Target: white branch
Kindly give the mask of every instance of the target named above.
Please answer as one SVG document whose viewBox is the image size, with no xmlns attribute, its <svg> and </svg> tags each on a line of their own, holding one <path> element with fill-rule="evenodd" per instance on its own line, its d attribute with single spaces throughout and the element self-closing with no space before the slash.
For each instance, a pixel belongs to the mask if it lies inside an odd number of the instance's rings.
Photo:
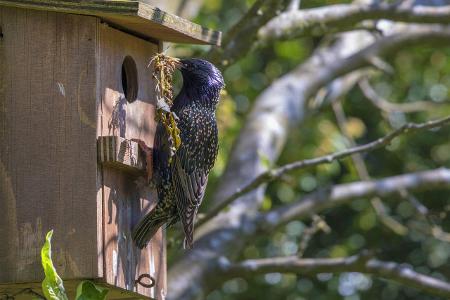
<svg viewBox="0 0 450 300">
<path fill-rule="evenodd" d="M 260 274 L 272 273 L 276 272 L 281 273 L 289 273 L 309 275 L 313 275 L 321 273 L 357 272 L 369 274 L 395 281 L 401 284 L 421 290 L 430 294 L 446 298 L 450 298 L 450 284 L 442 280 L 416 272 L 409 266 L 392 262 L 387 262 L 366 256 L 368 255 L 356 255 L 354 256 L 339 258 L 332 258 L 302 259 L 295 256 L 291 257 L 282 257 L 262 259 L 253 259 L 247 260 L 234 264 L 223 264 L 223 271 L 227 277 L 231 278 L 236 277 L 251 277 Z"/>
<path fill-rule="evenodd" d="M 260 41 L 266 43 L 269 41 L 279 39 L 288 39 L 302 36 L 313 35 L 320 35 L 345 31 L 355 29 L 356 25 L 365 20 L 376 20 L 385 19 L 395 21 L 413 23 L 421 23 L 450 24 L 450 6 L 432 7 L 422 6 L 404 7 L 386 4 L 371 5 L 353 4 L 340 4 L 338 5 L 329 5 L 324 7 L 309 9 L 285 12 L 274 18 L 258 31 L 258 37 Z"/>
<path fill-rule="evenodd" d="M 450 169 L 440 168 L 439 169 L 384 178 L 379 180 L 363 181 L 345 184 L 336 185 L 326 190 L 322 190 L 302 197 L 301 200 L 289 205 L 284 206 L 269 212 L 261 216 L 258 224 L 263 231 L 272 229 L 296 219 L 300 219 L 319 212 L 326 208 L 335 207 L 351 201 L 351 200 L 374 196 L 385 197 L 396 194 L 401 190 L 409 190 L 413 191 L 422 190 L 427 190 L 435 188 L 450 188 Z"/>
<path fill-rule="evenodd" d="M 407 113 L 425 111 L 434 110 L 441 106 L 445 103 L 438 103 L 430 101 L 418 101 L 407 103 L 392 103 L 377 94 L 370 84 L 368 78 L 364 78 L 359 81 L 359 86 L 365 97 L 375 106 L 386 113 L 399 112 Z"/>
</svg>

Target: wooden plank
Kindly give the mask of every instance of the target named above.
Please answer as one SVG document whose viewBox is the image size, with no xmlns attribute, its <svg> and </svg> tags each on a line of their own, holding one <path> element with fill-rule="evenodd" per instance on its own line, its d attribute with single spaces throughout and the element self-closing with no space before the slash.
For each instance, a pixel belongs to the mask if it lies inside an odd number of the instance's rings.
<svg viewBox="0 0 450 300">
<path fill-rule="evenodd" d="M 145 156 L 135 141 L 128 140 L 119 136 L 100 136 L 97 144 L 98 152 L 98 158 L 99 162 L 107 166 L 127 172 L 144 175 L 146 170 L 146 165 Z"/>
<path fill-rule="evenodd" d="M 98 246 L 97 221 L 98 207 L 95 200 L 96 190 L 96 127 L 95 62 L 97 18 L 84 16 L 56 14 L 51 12 L 2 7 L 1 25 L 3 33 L 0 43 L 1 73 L 0 106 L 2 111 L 0 127 L 0 209 L 4 214 L 0 222 L 0 235 L 4 242 L 0 243 L 0 282 L 25 282 L 42 280 L 43 275 L 40 260 L 40 250 L 47 230 L 54 229 L 53 257 L 59 273 L 65 278 L 99 277 Z"/>
<path fill-rule="evenodd" d="M 165 275 L 164 245 L 161 229 L 146 249 L 140 250 L 135 247 L 131 237 L 131 230 L 138 221 L 156 202 L 156 192 L 145 186 L 143 176 L 140 181 L 119 170 L 102 167 L 103 194 L 101 195 L 104 206 L 104 276 L 106 283 L 114 285 L 162 300 L 166 290 L 164 279 Z M 135 138 L 142 140 L 152 148 L 156 125 L 154 120 L 155 112 L 155 106 L 154 83 L 152 79 L 151 69 L 147 67 L 151 56 L 159 50 L 156 45 L 109 27 L 105 24 L 99 24 L 99 67 L 98 71 L 99 75 L 101 102 L 99 116 L 99 136 L 116 136 L 129 140 Z M 131 103 L 126 100 L 122 85 L 122 63 L 127 55 L 135 61 L 137 71 L 138 85 L 137 99 Z M 156 287 L 149 289 L 136 285 L 135 280 L 142 274 L 149 274 L 156 278 Z"/>
<path fill-rule="evenodd" d="M 69 13 L 96 16 L 100 17 L 105 21 L 127 31 L 149 38 L 179 43 L 207 44 L 220 46 L 221 40 L 221 32 L 209 29 L 172 14 L 163 11 L 146 3 L 138 1 L 83 1 L 63 0 L 59 1 L 53 0 L 0 0 L 0 5 L 4 5 L 25 8 Z"/>
<path fill-rule="evenodd" d="M 5 284 L 0 284 L 0 295 L 6 299 L 10 299 L 4 296 L 16 295 L 11 299 L 18 300 L 27 300 L 32 299 L 31 294 L 27 293 L 26 289 L 30 289 L 34 292 L 42 295 L 42 282 L 32 282 L 28 283 L 22 283 L 3 285 Z M 94 280 L 97 285 L 103 286 L 109 289 L 107 297 L 108 300 L 132 300 L 143 299 L 144 297 L 136 293 L 129 291 L 118 289 L 113 286 Z M 69 299 L 75 299 L 76 293 L 76 288 L 82 279 L 76 280 L 64 280 L 64 286 Z M 151 300 L 155 298 L 153 298 L 146 298 Z"/>
</svg>

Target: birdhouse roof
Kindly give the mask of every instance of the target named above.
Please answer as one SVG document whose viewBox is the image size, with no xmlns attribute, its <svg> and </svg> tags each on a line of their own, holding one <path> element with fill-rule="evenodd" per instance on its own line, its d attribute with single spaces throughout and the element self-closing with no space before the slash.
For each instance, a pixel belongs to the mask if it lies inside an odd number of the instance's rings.
<svg viewBox="0 0 450 300">
<path fill-rule="evenodd" d="M 220 45 L 221 39 L 221 32 L 209 29 L 172 14 L 163 11 L 148 4 L 138 1 L 111 0 L 103 1 L 46 0 L 0 0 L 0 5 L 32 9 L 51 11 L 84 15 L 96 16 L 108 23 L 116 26 L 119 28 L 142 37 L 155 39 L 163 41 L 182 43 L 201 44 Z"/>
</svg>

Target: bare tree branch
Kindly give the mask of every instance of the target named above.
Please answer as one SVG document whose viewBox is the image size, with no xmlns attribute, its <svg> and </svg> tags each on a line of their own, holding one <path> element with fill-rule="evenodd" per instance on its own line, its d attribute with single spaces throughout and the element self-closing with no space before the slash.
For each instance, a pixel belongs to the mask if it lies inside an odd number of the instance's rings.
<svg viewBox="0 0 450 300">
<path fill-rule="evenodd" d="M 312 98 L 310 102 L 312 109 L 325 107 L 329 104 L 338 101 L 343 97 L 358 83 L 360 79 L 366 76 L 370 72 L 369 68 L 363 68 L 352 72 L 334 80 L 329 84 L 327 85 L 324 93 L 318 92 L 315 97 Z"/>
<path fill-rule="evenodd" d="M 421 222 L 416 220 L 412 220 L 408 222 L 408 226 L 416 231 L 428 236 L 431 236 L 436 239 L 442 241 L 446 243 L 450 243 L 450 233 L 443 230 L 443 228 L 439 225 L 434 224 L 430 224 L 427 222 Z"/>
<path fill-rule="evenodd" d="M 291 0 L 287 8 L 287 12 L 288 11 L 298 10 L 299 9 L 301 4 L 301 0 Z"/>
<path fill-rule="evenodd" d="M 348 202 L 354 199 L 366 197 L 384 197 L 397 194 L 399 190 L 422 190 L 442 187 L 445 188 L 450 188 L 450 169 L 440 168 L 439 169 L 390 177 L 377 180 L 365 181 L 336 185 L 326 190 L 322 190 L 302 197 L 300 201 L 273 210 L 261 216 L 258 222 L 259 226 L 262 231 L 271 230 L 275 227 L 281 226 L 293 220 L 302 218 L 319 212 L 326 208 L 334 207 Z"/>
<path fill-rule="evenodd" d="M 441 107 L 443 103 L 441 104 L 429 101 L 419 101 L 408 103 L 392 103 L 380 96 L 375 91 L 371 86 L 367 78 L 364 78 L 359 81 L 359 86 L 365 97 L 375 106 L 381 110 L 387 113 L 398 112 L 409 113 L 414 112 L 434 110 L 438 107 Z"/>
<path fill-rule="evenodd" d="M 197 227 L 205 223 L 215 216 L 232 202 L 242 196 L 254 190 L 263 184 L 278 179 L 287 173 L 293 171 L 332 162 L 339 159 L 345 158 L 349 156 L 374 150 L 389 145 L 390 142 L 397 137 L 403 134 L 412 133 L 423 130 L 440 127 L 449 123 L 450 123 L 450 116 L 445 118 L 424 123 L 408 123 L 383 137 L 369 143 L 351 148 L 331 154 L 315 158 L 303 160 L 287 164 L 281 167 L 263 172 L 248 184 L 243 187 L 238 189 L 230 196 L 228 198 L 211 209 L 208 214 L 197 222 Z M 366 177 L 361 177 L 364 179 L 369 179 Z"/>
<path fill-rule="evenodd" d="M 223 47 L 213 47 L 207 55 L 208 59 L 220 68 L 224 68 L 233 63 L 239 58 L 245 55 L 250 49 L 255 41 L 258 30 L 272 18 L 281 12 L 280 11 L 288 5 L 289 1 L 285 0 L 257 0 L 244 16 L 229 30 L 223 39 Z"/>
<path fill-rule="evenodd" d="M 450 284 L 442 280 L 416 272 L 410 266 L 393 262 L 387 262 L 376 259 L 364 254 L 341 258 L 331 258 L 301 259 L 296 256 L 246 260 L 235 264 L 223 264 L 223 271 L 229 278 L 238 277 L 251 277 L 257 274 L 262 274 L 278 272 L 279 273 L 291 273 L 309 275 L 314 275 L 320 273 L 328 273 L 357 272 L 369 274 L 391 280 L 416 289 L 438 296 L 448 298 L 450 297 Z"/>
<path fill-rule="evenodd" d="M 450 41 L 450 28 L 443 26 L 425 26 L 411 32 L 384 37 L 371 46 L 359 51 L 367 37 L 366 32 L 347 33 L 339 40 L 328 47 L 315 52 L 309 59 L 296 69 L 277 80 L 258 97 L 252 110 L 231 153 L 227 167 L 214 196 L 212 203 L 216 205 L 226 199 L 240 186 L 266 170 L 258 153 L 262 153 L 271 163 L 277 159 L 285 142 L 288 128 L 292 126 L 298 126 L 311 111 L 306 105 L 308 100 L 321 88 L 340 76 L 369 65 L 367 57 L 391 55 L 402 48 L 425 42 L 436 45 L 448 45 Z M 264 188 L 261 186 L 232 203 L 228 212 L 223 212 L 196 230 L 195 247 L 173 263 L 168 275 L 172 284 L 168 295 L 168 299 L 199 299 L 212 288 L 220 284 L 222 278 L 213 276 L 219 264 L 220 258 L 226 256 L 230 258 L 237 256 L 251 237 L 255 234 L 256 226 L 254 218 L 264 196 Z M 358 35 L 358 39 L 346 40 L 346 37 Z"/>
<path fill-rule="evenodd" d="M 433 7 L 421 6 L 405 7 L 381 3 L 368 5 L 358 4 L 349 4 L 329 5 L 324 7 L 294 11 L 284 12 L 267 23 L 267 25 L 261 28 L 258 33 L 258 37 L 260 42 L 266 43 L 273 40 L 286 39 L 290 39 L 302 36 L 320 35 L 345 31 L 353 29 L 360 22 L 367 20 L 373 20 L 386 19 L 394 21 L 413 23 L 429 23 L 450 24 L 450 6 Z"/>
</svg>

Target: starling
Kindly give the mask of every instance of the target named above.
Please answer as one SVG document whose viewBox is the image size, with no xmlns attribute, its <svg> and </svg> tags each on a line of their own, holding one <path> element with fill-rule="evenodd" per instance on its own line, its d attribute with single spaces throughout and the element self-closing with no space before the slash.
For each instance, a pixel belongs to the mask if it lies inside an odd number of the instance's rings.
<svg viewBox="0 0 450 300">
<path fill-rule="evenodd" d="M 181 145 L 173 157 L 170 157 L 169 135 L 163 124 L 159 122 L 157 126 L 153 151 L 153 173 L 158 195 L 158 202 L 155 208 L 151 211 L 138 223 L 133 232 L 133 238 L 138 248 L 143 248 L 162 225 L 170 226 L 180 220 L 185 234 L 184 245 L 185 250 L 192 248 L 193 240 L 194 220 L 205 193 L 209 173 L 215 162 L 218 150 L 218 132 L 215 114 L 221 90 L 224 86 L 224 81 L 220 72 L 213 64 L 201 59 L 181 59 L 178 65 L 183 77 L 183 85 L 170 110 L 178 116 L 177 125 L 180 131 Z"/>
</svg>

